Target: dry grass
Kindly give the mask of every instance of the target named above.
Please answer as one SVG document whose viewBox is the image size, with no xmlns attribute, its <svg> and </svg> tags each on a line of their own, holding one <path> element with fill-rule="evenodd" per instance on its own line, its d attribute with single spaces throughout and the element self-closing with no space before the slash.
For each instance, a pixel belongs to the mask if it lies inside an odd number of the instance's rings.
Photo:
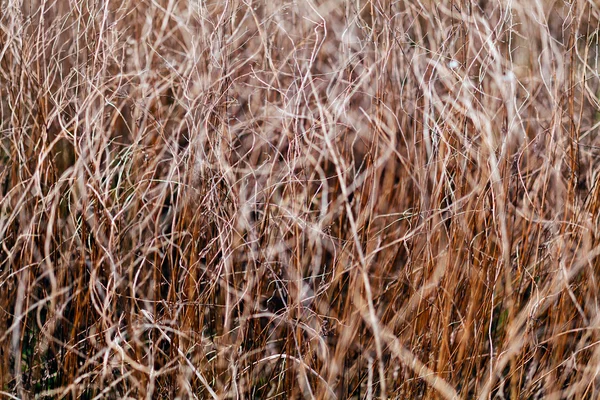
<svg viewBox="0 0 600 400">
<path fill-rule="evenodd" d="M 522 399 L 597 398 L 600 393 L 600 150 L 599 7 L 594 0 L 551 1 L 231 0 L 3 0 L 0 21 L 0 394 L 13 398 L 335 398 Z"/>
</svg>

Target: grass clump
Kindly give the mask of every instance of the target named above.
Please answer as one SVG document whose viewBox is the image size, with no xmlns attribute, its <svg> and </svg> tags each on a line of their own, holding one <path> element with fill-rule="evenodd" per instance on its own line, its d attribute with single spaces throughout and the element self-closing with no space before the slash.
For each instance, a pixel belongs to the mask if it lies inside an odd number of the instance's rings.
<svg viewBox="0 0 600 400">
<path fill-rule="evenodd" d="M 98 1 L 2 1 L 0 29 L 0 392 L 13 398 L 410 398 L 479 399 L 596 398 L 599 391 L 599 216 L 600 82 L 598 74 L 600 10 L 593 0 L 558 2 L 301 0 L 249 1 L 120 0 Z"/>
</svg>

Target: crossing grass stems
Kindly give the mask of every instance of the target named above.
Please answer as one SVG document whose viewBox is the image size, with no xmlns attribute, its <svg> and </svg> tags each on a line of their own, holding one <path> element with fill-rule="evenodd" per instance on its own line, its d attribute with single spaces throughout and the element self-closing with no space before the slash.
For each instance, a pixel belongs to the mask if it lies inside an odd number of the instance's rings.
<svg viewBox="0 0 600 400">
<path fill-rule="evenodd" d="M 596 398 L 600 390 L 599 224 L 600 194 L 599 6 L 594 0 L 548 1 L 233 0 L 213 1 L 161 0 L 68 1 L 3 0 L 0 16 L 0 392 L 9 398 L 154 398 L 477 399 Z"/>
</svg>

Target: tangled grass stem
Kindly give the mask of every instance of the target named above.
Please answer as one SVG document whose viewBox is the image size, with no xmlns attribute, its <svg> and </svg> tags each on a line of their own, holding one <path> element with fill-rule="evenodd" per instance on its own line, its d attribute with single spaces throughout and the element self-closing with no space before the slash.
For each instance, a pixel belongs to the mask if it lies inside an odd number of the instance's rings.
<svg viewBox="0 0 600 400">
<path fill-rule="evenodd" d="M 597 398 L 599 393 L 599 279 L 600 148 L 599 7 L 591 0 L 562 2 L 333 0 L 215 1 L 159 0 L 65 1 L 2 1 L 0 20 L 0 395 L 10 398 L 354 398 L 498 399 Z"/>
</svg>

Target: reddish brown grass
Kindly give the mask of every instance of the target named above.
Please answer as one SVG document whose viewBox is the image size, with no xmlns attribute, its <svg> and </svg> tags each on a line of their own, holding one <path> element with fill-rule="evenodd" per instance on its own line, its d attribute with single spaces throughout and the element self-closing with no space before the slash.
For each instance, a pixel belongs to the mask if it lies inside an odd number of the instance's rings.
<svg viewBox="0 0 600 400">
<path fill-rule="evenodd" d="M 227 0 L 202 1 L 164 0 L 3 0 L 0 21 L 0 393 L 12 398 L 324 398 L 473 399 L 597 398 L 600 391 L 600 237 L 598 219 L 600 212 L 600 156 L 599 7 L 594 0 L 553 1 Z"/>
</svg>

